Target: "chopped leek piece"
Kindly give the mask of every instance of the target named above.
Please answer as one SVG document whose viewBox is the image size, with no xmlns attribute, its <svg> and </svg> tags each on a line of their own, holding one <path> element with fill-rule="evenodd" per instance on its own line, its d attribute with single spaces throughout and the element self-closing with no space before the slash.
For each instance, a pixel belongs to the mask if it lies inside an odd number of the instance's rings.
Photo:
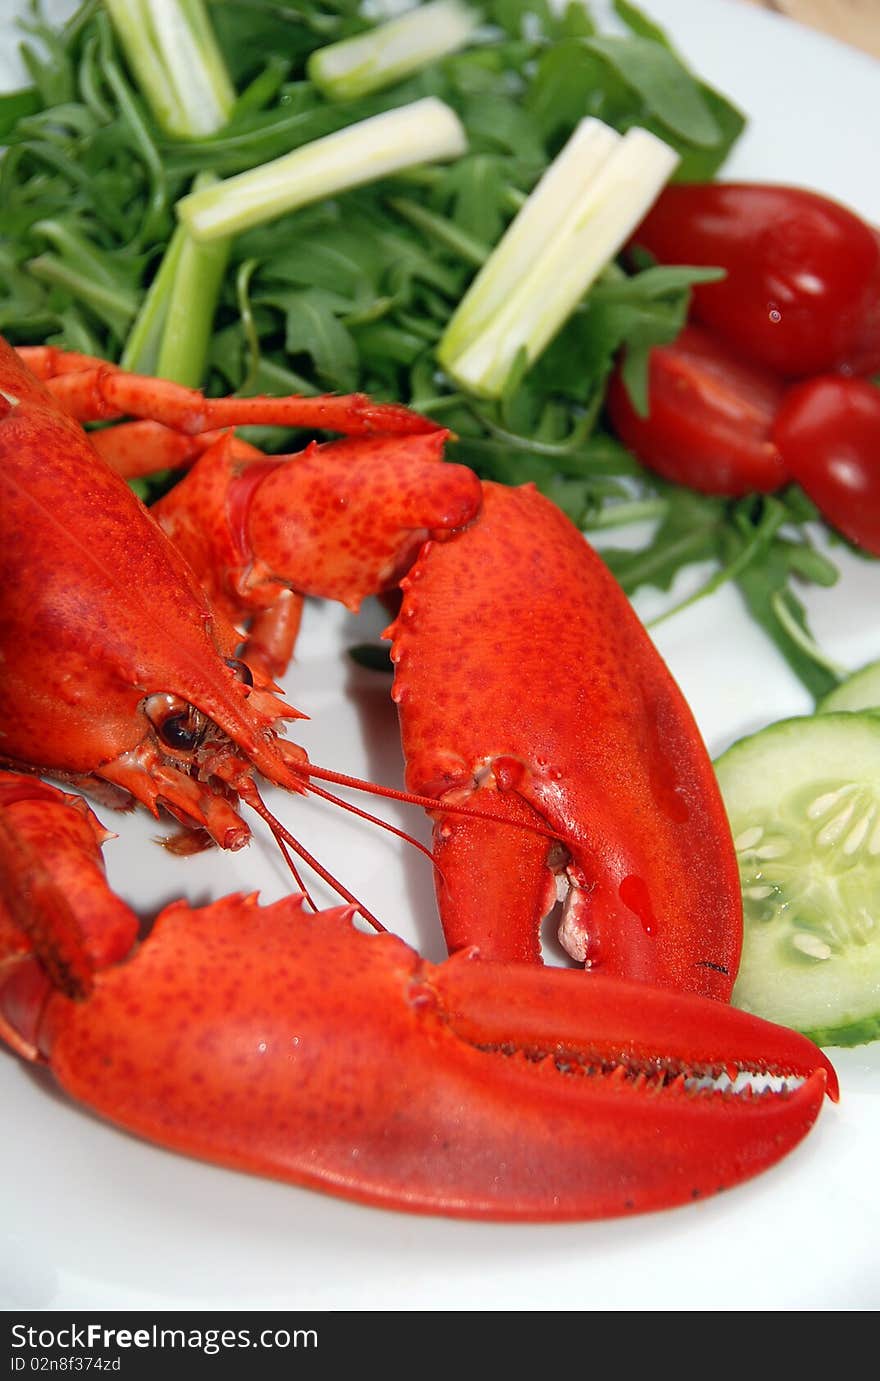
<svg viewBox="0 0 880 1381">
<path fill-rule="evenodd" d="M 678 164 L 677 153 L 648 131 L 633 127 L 622 137 L 589 119 L 580 123 L 562 152 L 546 172 L 459 305 L 438 347 L 438 360 L 458 386 L 485 398 L 500 398 L 521 351 L 532 364 L 579 304 L 589 286 L 624 244 Z"/>
<path fill-rule="evenodd" d="M 169 135 L 188 138 L 209 135 L 220 129 L 228 120 L 236 96 L 207 14 L 204 0 L 105 0 L 125 55 L 158 123 Z"/>
<path fill-rule="evenodd" d="M 136 319 L 127 338 L 120 359 L 121 368 L 137 373 L 155 375 L 168 306 L 186 233 L 184 226 L 177 226 L 166 248 L 160 264 L 146 293 Z"/>
<path fill-rule="evenodd" d="M 459 157 L 468 149 L 464 128 L 453 110 L 437 98 L 429 97 L 364 120 L 304 145 L 284 156 L 220 182 L 217 186 L 190 193 L 177 203 L 177 213 L 196 239 L 207 240 L 239 232 L 277 217 L 306 204 L 383 177 L 414 164 Z"/>
<path fill-rule="evenodd" d="M 342 100 L 357 98 L 389 85 L 443 57 L 465 46 L 479 22 L 479 15 L 459 0 L 432 0 L 357 36 L 326 46 L 313 52 L 307 64 L 307 75 L 328 98 Z"/>
<path fill-rule="evenodd" d="M 194 239 L 182 224 L 174 232 L 127 340 L 120 362 L 123 368 L 164 378 L 189 387 L 202 387 L 214 318 L 228 262 L 231 240 L 227 237 L 204 244 Z M 217 183 L 216 175 L 207 171 L 199 174 L 194 183 L 196 189 Z"/>
<path fill-rule="evenodd" d="M 562 151 L 547 169 L 475 279 L 449 322 L 440 346 L 441 363 L 454 358 L 487 327 L 492 316 L 501 309 L 515 287 L 524 282 L 544 251 L 567 233 L 568 223 L 578 215 L 584 191 L 623 138 L 600 120 L 590 117 L 580 121 Z"/>
<path fill-rule="evenodd" d="M 214 318 L 229 258 L 230 240 L 227 236 L 205 245 L 187 234 L 181 247 L 155 371 L 158 377 L 171 380 L 189 387 L 200 388 L 204 384 L 208 351 L 211 343 Z"/>
</svg>

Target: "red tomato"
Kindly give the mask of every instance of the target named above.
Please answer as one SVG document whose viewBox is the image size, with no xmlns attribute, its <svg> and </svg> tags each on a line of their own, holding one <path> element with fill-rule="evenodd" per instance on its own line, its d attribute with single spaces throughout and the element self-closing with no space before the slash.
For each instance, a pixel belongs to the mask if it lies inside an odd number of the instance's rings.
<svg viewBox="0 0 880 1381">
<path fill-rule="evenodd" d="M 876 276 L 877 290 L 865 314 L 860 331 L 856 333 L 854 342 L 842 372 L 859 376 L 873 374 L 880 370 L 880 269 Z M 878 248 L 878 263 L 880 263 L 880 231 L 873 229 L 874 238 Z"/>
<path fill-rule="evenodd" d="M 831 376 L 819 377 L 794 386 L 786 395 L 773 428 L 773 436 L 790 474 L 808 494 L 828 522 L 854 543 L 880 557 L 880 389 L 865 380 Z"/>
<path fill-rule="evenodd" d="M 781 186 L 750 184 L 684 184 L 667 187 L 632 238 L 660 262 L 721 267 L 727 271 L 726 279 L 694 288 L 691 316 L 715 330 L 752 360 L 794 377 L 840 370 L 846 373 L 870 373 L 880 367 L 880 236 L 848 209 L 814 192 Z"/>
<path fill-rule="evenodd" d="M 787 477 L 769 431 L 785 390 L 783 383 L 765 371 L 750 365 L 705 329 L 688 325 L 674 343 L 651 350 L 649 369 L 649 416 L 642 418 L 635 411 L 618 370 L 612 381 L 607 400 L 608 415 L 618 436 L 644 464 L 668 479 L 708 494 L 738 496 L 752 492 L 771 492 L 782 485 Z"/>
</svg>

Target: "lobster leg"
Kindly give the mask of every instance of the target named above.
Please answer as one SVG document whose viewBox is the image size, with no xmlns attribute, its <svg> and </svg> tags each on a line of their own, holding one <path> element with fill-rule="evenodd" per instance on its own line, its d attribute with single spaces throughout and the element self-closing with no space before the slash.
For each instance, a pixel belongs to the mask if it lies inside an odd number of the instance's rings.
<svg viewBox="0 0 880 1381">
<path fill-rule="evenodd" d="M 292 590 L 281 590 L 271 607 L 256 613 L 247 627 L 247 660 L 252 670 L 268 681 L 273 681 L 283 676 L 292 658 L 301 623 L 304 606 L 304 595 Z"/>
<path fill-rule="evenodd" d="M 22 362 L 49 387 L 60 406 L 79 421 L 111 420 L 127 416 L 158 422 L 191 437 L 210 430 L 253 424 L 337 431 L 347 435 L 416 434 L 436 430 L 436 424 L 397 403 L 376 403 L 364 394 L 207 399 L 201 392 L 155 377 L 137 375 L 88 356 L 47 347 L 22 347 L 17 351 Z"/>
<path fill-rule="evenodd" d="M 120 475 L 128 479 L 151 475 L 163 470 L 188 468 L 225 433 L 221 431 L 211 431 L 190 436 L 153 421 L 139 420 L 93 430 L 89 435 L 91 443 L 102 458 Z M 231 437 L 230 446 L 237 460 L 264 460 L 264 452 L 237 437 Z"/>
<path fill-rule="evenodd" d="M 429 535 L 456 529 L 475 517 L 481 502 L 481 485 L 471 470 L 442 462 L 446 431 L 437 430 L 405 437 L 368 437 L 310 446 L 299 455 L 242 461 L 232 440 L 223 437 L 202 456 L 181 482 L 150 510 L 198 576 L 212 601 L 232 622 L 241 625 L 256 613 L 273 609 L 286 592 L 339 600 L 356 612 L 364 598 L 395 585 Z M 289 638 L 273 624 L 265 664 L 270 675 L 278 677 L 285 670 Z M 279 624 L 294 610 L 277 614 Z"/>
<path fill-rule="evenodd" d="M 0 979 L 0 1032 L 26 1027 L 31 1053 L 48 1063 L 63 1089 L 112 1121 L 165 1147 L 231 1167 L 398 1209 L 478 1218 L 555 1220 L 605 1217 L 673 1206 L 736 1184 L 777 1162 L 810 1130 L 826 1091 L 836 1098 L 836 1077 L 826 1058 L 805 1038 L 709 1000 L 562 970 L 477 961 L 466 951 L 435 967 L 397 938 L 354 930 L 349 907 L 310 916 L 296 897 L 262 908 L 254 897 L 232 896 L 196 912 L 180 901 L 162 911 L 148 937 L 120 962 L 96 964 L 88 992 L 65 993 L 62 982 L 36 984 L 20 965 Z M 697 1086 L 740 1069 L 797 1082 L 795 1091 L 742 1094 Z M 39 953 L 51 951 L 52 941 L 35 925 Z"/>
<path fill-rule="evenodd" d="M 435 846 L 441 914 L 450 948 L 476 943 L 486 959 L 535 958 L 539 920 L 555 877 L 569 884 L 559 937 L 569 953 L 592 970 L 727 999 L 736 973 L 741 939 L 741 901 L 730 831 L 709 758 L 687 705 L 619 587 L 574 526 L 532 487 L 514 490 L 487 483 L 480 520 L 443 543 L 429 544 L 405 582 L 401 615 L 389 630 L 409 789 L 437 799 Z M 541 821 L 558 841 L 548 852 L 524 831 L 484 827 L 477 848 L 471 823 L 446 814 L 443 807 L 474 799 L 475 794 L 498 814 Z"/>
<path fill-rule="evenodd" d="M 47 384 L 60 406 L 81 422 L 131 414 L 141 419 L 91 433 L 91 442 L 117 473 L 131 477 L 164 468 L 194 467 L 151 511 L 198 577 L 214 606 L 239 628 L 259 616 L 253 659 L 268 680 L 282 675 L 289 660 L 304 594 L 340 600 L 355 612 L 365 597 L 395 586 L 426 538 L 468 523 L 480 508 L 479 480 L 465 467 L 441 464 L 447 432 L 399 405 L 374 404 L 364 397 L 213 399 L 162 380 L 143 378 L 85 356 L 44 347 L 24 348 L 17 353 Z M 322 446 L 312 444 L 300 455 L 266 457 L 249 444 L 216 429 L 253 421 L 339 430 L 357 438 Z"/>
<path fill-rule="evenodd" d="M 134 946 L 139 928 L 136 916 L 107 886 L 100 846 L 111 837 L 81 797 L 61 791 L 29 776 L 0 772 L 0 949 L 0 988 L 7 988 L 6 1019 L 0 1010 L 0 1036 L 26 1057 L 35 1058 L 34 1029 L 25 1014 L 33 1008 L 33 994 L 48 992 L 47 975 L 63 990 L 83 995 L 91 989 L 93 973 L 125 957 Z M 12 1001 L 12 991 L 28 994 L 26 1003 Z"/>
</svg>

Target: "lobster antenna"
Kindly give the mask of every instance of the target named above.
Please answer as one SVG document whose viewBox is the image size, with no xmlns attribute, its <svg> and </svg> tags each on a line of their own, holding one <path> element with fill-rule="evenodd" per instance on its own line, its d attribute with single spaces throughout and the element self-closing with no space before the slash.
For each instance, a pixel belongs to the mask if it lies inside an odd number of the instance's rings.
<svg viewBox="0 0 880 1381">
<path fill-rule="evenodd" d="M 303 896 L 312 911 L 317 913 L 318 907 L 310 893 L 300 872 L 289 851 L 285 841 L 276 831 L 271 820 L 266 820 L 286 864 Z"/>
<path fill-rule="evenodd" d="M 250 780 L 246 786 L 240 785 L 239 794 L 266 823 L 277 841 L 283 841 L 339 895 L 352 905 L 376 931 L 386 933 L 387 929 L 361 902 L 312 855 L 295 838 L 270 811 L 263 801 L 255 784 Z"/>
<path fill-rule="evenodd" d="M 436 867 L 436 863 L 432 851 L 418 840 L 402 829 L 381 818 L 376 816 L 309 782 L 308 787 L 309 792 L 336 805 L 358 817 L 377 825 L 411 845 L 424 854 Z"/>
<path fill-rule="evenodd" d="M 549 838 L 566 842 L 563 834 L 544 823 L 511 819 L 465 803 L 451 804 L 436 798 L 377 784 L 326 768 L 320 767 L 310 761 L 303 765 L 297 763 L 293 769 L 310 778 L 315 777 L 381 797 L 419 806 L 430 812 L 442 811 L 448 814 L 481 819 L 497 825 L 521 829 Z M 329 796 L 341 805 L 346 806 L 345 802 Z M 386 828 L 394 831 L 394 827 L 386 824 Z M 421 848 L 418 841 L 409 840 Z M 317 791 L 316 787 L 310 786 L 310 790 Z"/>
</svg>

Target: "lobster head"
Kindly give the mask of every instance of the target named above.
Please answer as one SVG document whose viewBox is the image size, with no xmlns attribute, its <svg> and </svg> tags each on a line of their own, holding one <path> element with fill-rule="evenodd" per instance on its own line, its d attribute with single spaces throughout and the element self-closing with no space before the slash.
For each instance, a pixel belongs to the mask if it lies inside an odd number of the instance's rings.
<svg viewBox="0 0 880 1381">
<path fill-rule="evenodd" d="M 61 412 L 46 388 L 29 374 L 8 345 L 0 340 L 0 462 L 3 521 L 0 568 L 7 595 L 0 618 L 0 642 L 6 667 L 0 698 L 4 762 L 58 774 L 70 780 L 98 779 L 124 789 L 157 813 L 160 802 L 181 822 L 204 829 L 223 847 L 241 847 L 250 835 L 233 804 L 253 768 L 285 788 L 303 790 L 296 768 L 306 754 L 277 738 L 278 721 L 299 716 L 264 685 L 254 685 L 249 668 L 236 657 L 241 635 L 209 603 L 188 566 L 131 490 L 97 455 L 79 424 Z"/>
</svg>

